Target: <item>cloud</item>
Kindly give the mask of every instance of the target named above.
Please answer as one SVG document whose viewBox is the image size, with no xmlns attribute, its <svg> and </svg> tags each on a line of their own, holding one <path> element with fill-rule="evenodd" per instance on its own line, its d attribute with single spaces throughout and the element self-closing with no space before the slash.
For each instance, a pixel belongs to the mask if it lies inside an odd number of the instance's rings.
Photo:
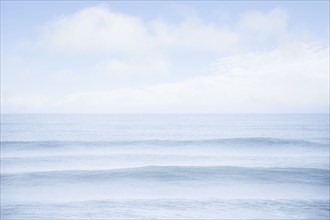
<svg viewBox="0 0 330 220">
<path fill-rule="evenodd" d="M 83 9 L 73 14 L 60 17 L 54 21 L 49 23 L 44 29 L 41 41 L 45 47 L 52 50 L 72 53 L 73 52 L 88 52 L 99 51 L 122 54 L 125 53 L 143 53 L 153 51 L 175 50 L 182 49 L 211 52 L 215 53 L 231 51 L 239 45 L 241 38 L 239 28 L 233 27 L 216 25 L 215 23 L 202 21 L 198 16 L 186 16 L 181 22 L 174 24 L 168 23 L 160 19 L 145 22 L 134 16 L 114 12 L 103 6 L 96 6 Z M 252 29 L 256 29 L 260 31 L 266 31 L 277 30 L 285 26 L 285 12 L 279 10 L 275 10 L 266 15 L 257 12 L 243 16 L 239 25 L 245 28 Z"/>
<path fill-rule="evenodd" d="M 1 94 L 1 98 L 2 110 L 4 110 L 4 112 L 32 112 L 38 109 L 42 111 L 46 109 L 47 110 L 49 110 L 49 106 L 53 105 L 52 104 L 48 98 L 47 96 L 41 95 L 18 94 Z"/>
<path fill-rule="evenodd" d="M 213 53 L 225 52 L 233 50 L 237 46 L 239 42 L 239 35 L 235 32 L 229 28 L 225 27 L 220 27 L 212 23 L 204 23 L 197 17 L 188 17 L 180 23 L 175 25 L 168 24 L 160 20 L 154 21 L 151 26 L 152 28 L 152 34 L 154 37 L 155 44 L 161 48 L 180 49 L 185 49 L 191 51 L 205 51 Z"/>
<path fill-rule="evenodd" d="M 239 112 L 268 111 L 272 112 L 289 111 L 303 111 L 309 108 L 316 110 L 325 110 L 328 106 L 329 95 L 328 91 L 329 79 L 328 67 L 329 63 L 328 46 L 322 45 L 316 45 L 296 44 L 269 51 L 250 53 L 224 58 L 213 64 L 213 69 L 217 71 L 214 76 L 198 77 L 177 83 L 166 83 L 155 85 L 95 92 L 83 92 L 71 94 L 55 105 L 68 111 L 79 108 L 89 112 L 133 112 L 137 110 L 149 112 L 155 111 L 166 112 L 195 112 L 197 106 L 197 111 L 213 110 L 223 112 Z"/>
<path fill-rule="evenodd" d="M 164 113 L 175 112 L 306 112 L 327 112 L 329 107 L 329 46 L 321 43 L 308 44 L 304 43 L 297 43 L 283 46 L 273 50 L 250 52 L 222 58 L 210 65 L 213 73 L 206 76 L 199 76 L 174 83 L 160 83 L 160 84 L 91 92 L 78 92 L 72 93 L 59 100 L 50 100 L 44 97 L 23 95 L 3 99 L 2 103 L 5 109 L 27 109 L 33 111 L 60 112 L 107 113 L 125 112 L 129 113 L 140 112 L 160 112 Z M 121 72 L 122 64 L 126 68 L 125 64 L 115 61 L 118 68 Z"/>
<path fill-rule="evenodd" d="M 37 95 L 6 96 L 2 104 L 7 109 L 31 109 L 35 111 L 62 112 L 283 112 L 328 111 L 329 103 L 329 63 L 328 44 L 318 43 L 300 43 L 298 34 L 290 32 L 288 26 L 289 17 L 283 9 L 276 8 L 267 12 L 255 11 L 245 13 L 233 24 L 221 25 L 205 21 L 196 16 L 188 16 L 176 23 L 170 23 L 160 19 L 145 21 L 137 17 L 112 11 L 102 5 L 83 9 L 69 15 L 64 15 L 47 24 L 41 37 L 42 45 L 53 53 L 63 55 L 71 54 L 72 62 L 64 62 L 67 66 L 52 68 L 59 70 L 49 75 L 49 79 L 61 83 L 63 93 L 44 98 Z M 209 68 L 204 72 L 205 66 L 208 62 Z M 70 65 L 75 62 L 78 66 Z"/>
<path fill-rule="evenodd" d="M 288 16 L 286 12 L 282 9 L 278 8 L 275 8 L 268 12 L 254 11 L 250 11 L 243 14 L 239 23 L 239 27 L 244 30 L 267 35 L 277 35 L 285 34 L 287 30 L 288 22 Z"/>
<path fill-rule="evenodd" d="M 105 76 L 111 76 L 122 75 L 126 76 L 145 75 L 153 74 L 155 75 L 168 73 L 170 71 L 171 63 L 165 59 L 155 58 L 150 58 L 143 57 L 143 59 L 135 59 L 127 60 L 112 58 L 114 59 L 105 59 L 101 60 L 96 64 L 96 68 L 98 72 L 99 72 Z"/>
<path fill-rule="evenodd" d="M 66 16 L 62 16 L 45 27 L 42 40 L 50 49 L 68 52 L 71 51 L 76 51 L 81 52 L 95 50 L 119 52 L 138 52 L 148 47 L 149 36 L 142 21 L 139 18 L 119 13 L 112 12 L 102 6 L 96 6 L 83 9 L 71 15 Z"/>
</svg>

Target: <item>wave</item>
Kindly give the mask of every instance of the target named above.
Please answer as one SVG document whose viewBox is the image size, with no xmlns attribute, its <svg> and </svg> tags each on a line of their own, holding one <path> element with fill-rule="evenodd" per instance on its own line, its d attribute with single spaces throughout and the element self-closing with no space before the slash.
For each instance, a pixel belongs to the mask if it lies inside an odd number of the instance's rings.
<svg viewBox="0 0 330 220">
<path fill-rule="evenodd" d="M 212 139 L 174 140 L 148 139 L 150 140 L 130 140 L 120 141 L 122 140 L 114 141 L 1 141 L 1 148 L 9 148 L 14 147 L 23 148 L 27 147 L 32 148 L 44 147 L 51 148 L 63 147 L 78 146 L 84 146 L 88 147 L 95 146 L 109 147 L 114 146 L 139 146 L 144 145 L 151 146 L 185 146 L 194 145 L 203 146 L 208 145 L 215 146 L 228 145 L 257 146 L 291 145 L 298 146 L 329 146 L 329 143 L 323 143 L 298 139 L 287 139 L 267 137 L 243 137 L 239 138 L 234 138 Z"/>
<path fill-rule="evenodd" d="M 303 219 L 329 219 L 329 200 L 290 200 L 286 199 L 276 200 L 231 199 L 227 200 L 219 199 L 200 199 L 196 200 L 186 199 L 137 199 L 132 200 L 97 200 L 81 202 L 43 203 L 5 203 L 1 205 L 1 217 L 5 219 L 72 219 L 72 215 L 77 219 L 206 219 Z"/>
<path fill-rule="evenodd" d="M 163 183 L 170 182 L 197 182 L 204 183 L 215 182 L 219 183 L 242 182 L 277 183 L 293 183 L 323 185 L 329 185 L 329 170 L 312 168 L 256 168 L 215 166 L 211 167 L 189 166 L 185 167 L 181 166 L 149 166 L 143 167 L 122 169 L 102 170 L 77 170 L 55 171 L 18 173 L 16 174 L 1 174 L 1 180 L 2 184 L 31 184 L 33 185 L 55 183 L 99 183 L 139 181 L 146 182 L 159 182 Z"/>
<path fill-rule="evenodd" d="M 33 155 L 29 156 L 25 155 L 21 157 L 2 157 L 2 173 L 11 173 L 65 170 L 100 170 L 126 168 L 130 168 L 148 166 L 227 166 L 248 167 L 281 168 L 292 167 L 329 169 L 329 157 L 325 155 L 319 156 L 306 155 L 300 156 L 290 154 L 274 156 L 262 155 L 243 155 L 238 152 L 233 152 L 230 156 L 220 153 L 216 154 L 211 152 L 206 155 L 202 155 L 199 153 L 189 155 L 184 152 L 176 152 L 169 154 L 158 152 L 150 154 L 144 152 L 131 154 L 125 153 L 117 153 L 107 154 L 103 153 L 98 155 L 93 154 L 79 155 L 75 154 L 71 155 L 61 155 L 37 156 Z"/>
</svg>

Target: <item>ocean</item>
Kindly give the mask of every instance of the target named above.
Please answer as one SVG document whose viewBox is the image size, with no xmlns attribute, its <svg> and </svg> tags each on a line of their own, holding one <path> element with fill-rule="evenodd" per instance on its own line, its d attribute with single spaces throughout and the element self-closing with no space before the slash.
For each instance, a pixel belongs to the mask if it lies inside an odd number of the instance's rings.
<svg viewBox="0 0 330 220">
<path fill-rule="evenodd" d="M 324 114 L 1 114 L 1 219 L 190 219 L 330 219 L 329 199 L 329 114 Z"/>
</svg>

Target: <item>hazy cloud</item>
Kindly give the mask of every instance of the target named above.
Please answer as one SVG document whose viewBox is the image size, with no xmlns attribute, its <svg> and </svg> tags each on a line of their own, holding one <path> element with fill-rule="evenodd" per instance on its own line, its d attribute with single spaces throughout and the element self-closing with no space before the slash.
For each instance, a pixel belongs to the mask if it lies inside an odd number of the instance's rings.
<svg viewBox="0 0 330 220">
<path fill-rule="evenodd" d="M 266 11 L 249 11 L 239 16 L 234 22 L 224 25 L 208 22 L 197 16 L 185 16 L 182 20 L 175 23 L 166 22 L 160 18 L 146 21 L 138 17 L 113 11 L 103 5 L 81 9 L 73 14 L 63 15 L 47 23 L 43 30 L 40 40 L 43 49 L 60 56 L 69 54 L 74 64 L 65 60 L 66 66 L 54 68 L 47 78 L 56 83 L 57 88 L 66 92 L 61 97 L 49 95 L 42 96 L 27 94 L 3 95 L 2 105 L 7 109 L 18 111 L 24 110 L 54 112 L 255 112 L 327 111 L 329 96 L 329 45 L 322 43 L 308 43 L 308 41 L 300 41 L 299 33 L 289 32 L 289 16 L 281 7 Z M 152 84 L 130 85 L 131 80 L 141 82 L 150 78 L 156 78 L 166 74 L 170 76 L 167 82 L 158 81 Z M 127 85 L 116 86 L 112 89 L 108 84 L 116 84 L 116 80 L 127 81 Z M 198 60 L 203 60 L 206 70 L 196 64 Z M 38 75 L 48 74 L 43 72 Z"/>
<path fill-rule="evenodd" d="M 278 110 L 280 106 L 286 106 L 283 111 L 299 106 L 304 109 L 308 106 L 313 106 L 317 109 L 325 110 L 329 96 L 328 89 L 329 78 L 328 69 L 328 47 L 324 45 L 316 45 L 296 44 L 270 51 L 249 53 L 225 58 L 216 62 L 213 67 L 218 73 L 212 76 L 194 78 L 178 83 L 168 83 L 142 87 L 119 89 L 110 91 L 88 92 L 71 94 L 56 105 L 72 111 L 81 105 L 86 112 L 102 112 L 133 111 L 137 109 L 127 109 L 126 106 L 149 106 L 151 111 L 155 109 L 161 110 L 164 105 L 165 112 L 169 110 L 175 112 L 195 111 L 189 108 L 193 106 L 212 106 L 223 112 L 229 111 L 252 112 L 256 109 L 263 109 L 271 112 L 273 107 Z"/>
<path fill-rule="evenodd" d="M 160 51 L 175 49 L 183 49 L 199 51 L 218 52 L 224 52 L 231 51 L 239 46 L 246 34 L 253 33 L 267 37 L 285 33 L 287 25 L 287 15 L 282 9 L 274 9 L 267 13 L 258 11 L 248 12 L 242 15 L 238 23 L 230 26 L 219 26 L 214 23 L 202 21 L 198 16 L 186 16 L 181 22 L 174 24 L 168 23 L 159 19 L 148 22 L 144 22 L 137 17 L 119 13 L 110 10 L 103 6 L 97 6 L 83 9 L 71 15 L 63 16 L 54 21 L 49 23 L 45 28 L 42 39 L 45 45 L 53 50 L 68 52 L 72 52 L 105 51 L 113 53 L 140 53 Z"/>
</svg>

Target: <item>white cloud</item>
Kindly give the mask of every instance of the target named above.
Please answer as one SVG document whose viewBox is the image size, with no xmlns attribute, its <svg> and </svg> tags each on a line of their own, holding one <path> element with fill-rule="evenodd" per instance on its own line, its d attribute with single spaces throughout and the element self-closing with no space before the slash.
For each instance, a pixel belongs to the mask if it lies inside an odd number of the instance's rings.
<svg viewBox="0 0 330 220">
<path fill-rule="evenodd" d="M 111 11 L 103 6 L 97 6 L 83 9 L 71 15 L 63 16 L 48 24 L 43 33 L 42 40 L 44 46 L 56 51 L 71 52 L 79 52 L 104 51 L 114 53 L 142 53 L 164 49 L 178 49 L 198 50 L 214 52 L 229 51 L 239 43 L 239 34 L 226 27 L 220 27 L 212 23 L 205 23 L 196 17 L 187 17 L 178 24 L 170 24 L 160 20 L 155 20 L 148 23 L 144 22 L 137 17 L 118 13 Z"/>
<path fill-rule="evenodd" d="M 52 49 L 68 52 L 72 51 L 85 52 L 92 50 L 123 52 L 138 52 L 148 47 L 149 36 L 142 21 L 136 17 L 118 13 L 112 12 L 101 6 L 86 8 L 68 16 L 63 16 L 51 23 L 44 29 L 43 42 Z"/>
<path fill-rule="evenodd" d="M 74 71 L 70 69 L 59 69 L 52 73 L 50 75 L 50 79 L 55 82 L 60 83 L 65 83 L 63 84 L 70 83 L 74 82 L 74 81 L 77 76 L 75 76 Z"/>
<path fill-rule="evenodd" d="M 55 104 L 61 108 L 71 110 L 80 108 L 88 112 L 122 112 L 149 111 L 192 112 L 196 111 L 191 107 L 198 107 L 198 111 L 205 111 L 202 106 L 211 107 L 221 112 L 232 111 L 236 112 L 271 111 L 275 112 L 282 111 L 300 111 L 308 106 L 315 110 L 324 110 L 328 105 L 329 92 L 328 94 L 329 76 L 328 68 L 329 62 L 328 47 L 323 45 L 317 46 L 302 44 L 297 44 L 270 51 L 250 53 L 219 60 L 213 68 L 219 70 L 215 76 L 199 77 L 177 83 L 169 83 L 156 85 L 96 92 L 88 92 L 71 94 L 62 101 Z M 293 46 L 297 52 L 292 51 Z"/>
<path fill-rule="evenodd" d="M 277 8 L 265 13 L 260 11 L 252 11 L 243 14 L 236 24 L 221 26 L 211 22 L 202 21 L 198 16 L 187 16 L 180 22 L 172 24 L 159 19 L 146 22 L 134 16 L 114 12 L 103 6 L 96 6 L 83 9 L 71 15 L 62 16 L 45 27 L 42 39 L 44 46 L 56 51 L 62 51 L 67 53 L 78 52 L 105 52 L 119 54 L 132 54 L 154 53 L 175 50 L 201 51 L 213 53 L 221 53 L 230 51 L 234 51 L 246 44 L 248 39 L 253 42 L 256 38 L 265 39 L 283 36 L 287 33 L 288 16 L 284 10 Z"/>
<path fill-rule="evenodd" d="M 11 95 L 5 94 L 1 94 L 1 101 L 2 107 L 5 111 L 7 110 L 11 110 L 14 112 L 34 111 L 39 108 L 43 109 L 48 107 L 52 104 L 46 96 L 42 95 L 38 95 L 20 94 Z"/>
<path fill-rule="evenodd" d="M 116 58 L 108 60 L 104 59 L 98 62 L 96 67 L 97 71 L 105 76 L 109 76 L 124 75 L 124 76 L 145 75 L 153 74 L 155 75 L 168 73 L 171 67 L 171 63 L 165 59 L 155 58 L 150 58 L 143 57 L 143 59 L 124 60 L 116 59 Z"/>
<path fill-rule="evenodd" d="M 69 94 L 60 100 L 52 100 L 30 95 L 20 96 L 8 96 L 2 103 L 7 109 L 17 109 L 29 106 L 33 109 L 41 109 L 51 112 L 255 112 L 277 112 L 324 111 L 329 105 L 329 62 L 328 45 L 301 43 L 292 43 L 293 34 L 288 31 L 288 16 L 284 10 L 276 8 L 267 12 L 254 11 L 243 14 L 237 22 L 223 26 L 210 22 L 206 22 L 197 17 L 188 17 L 175 24 L 166 22 L 160 19 L 147 22 L 133 16 L 114 12 L 103 6 L 98 6 L 84 9 L 70 15 L 63 16 L 48 24 L 42 36 L 43 47 L 64 54 L 73 54 L 74 63 L 79 63 L 81 54 L 86 55 L 78 68 L 74 66 L 59 67 L 59 71 L 49 77 L 64 84 L 74 83 L 76 92 Z M 107 85 L 109 81 L 127 80 L 129 85 L 131 79 L 141 81 L 150 79 L 152 74 L 155 78 L 165 73 L 170 73 L 172 83 L 159 83 L 155 85 L 144 85 L 127 88 L 120 86 L 109 85 L 110 88 L 122 88 L 109 90 L 107 86 L 99 91 L 89 85 Z M 215 62 L 209 59 L 210 71 L 201 76 L 192 72 L 199 67 L 190 57 L 192 53 L 195 60 L 213 57 L 223 57 Z M 177 77 L 182 70 L 189 78 Z M 81 79 L 82 87 L 75 83 L 75 79 Z M 179 62 L 184 62 L 184 68 L 176 66 Z M 92 60 L 87 64 L 83 62 L 92 56 Z M 298 42 L 299 37 L 294 39 Z"/>
<path fill-rule="evenodd" d="M 259 11 L 251 11 L 244 14 L 243 14 L 239 24 L 239 27 L 248 31 L 258 32 L 262 34 L 266 34 L 268 35 L 272 34 L 277 35 L 285 34 L 285 33 L 287 29 L 288 21 L 288 17 L 287 13 L 283 10 L 279 8 L 276 8 L 266 13 Z"/>
<path fill-rule="evenodd" d="M 161 48 L 165 47 L 173 49 L 185 49 L 194 51 L 206 51 L 215 53 L 231 51 L 236 48 L 239 42 L 239 35 L 235 32 L 228 28 L 224 27 L 219 27 L 212 23 L 204 23 L 197 18 L 188 17 L 178 25 L 172 25 L 158 20 L 152 23 L 152 27 L 155 43 L 157 45 Z"/>
</svg>

